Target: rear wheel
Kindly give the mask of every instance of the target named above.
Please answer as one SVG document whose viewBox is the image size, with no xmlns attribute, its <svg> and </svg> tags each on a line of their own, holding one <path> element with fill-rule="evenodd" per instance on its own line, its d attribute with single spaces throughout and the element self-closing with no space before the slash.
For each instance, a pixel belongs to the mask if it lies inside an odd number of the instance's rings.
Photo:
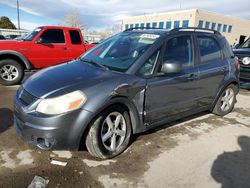
<svg viewBox="0 0 250 188">
<path fill-rule="evenodd" d="M 230 85 L 224 89 L 216 103 L 216 104 L 213 110 L 213 113 L 217 115 L 223 116 L 227 114 L 232 111 L 236 102 L 236 97 L 237 91 L 236 86 L 232 85 Z"/>
<path fill-rule="evenodd" d="M 119 106 L 112 106 L 103 112 L 95 119 L 90 128 L 88 134 L 86 138 L 86 146 L 90 154 L 96 157 L 104 159 L 112 158 L 118 155 L 124 151 L 128 146 L 131 134 L 131 128 L 129 115 L 127 111 L 123 107 Z"/>
<path fill-rule="evenodd" d="M 17 61 L 10 59 L 5 59 L 0 61 L 0 84 L 7 85 L 11 85 L 18 84 L 22 79 L 24 74 L 24 70 L 21 64 L 20 65 Z"/>
</svg>

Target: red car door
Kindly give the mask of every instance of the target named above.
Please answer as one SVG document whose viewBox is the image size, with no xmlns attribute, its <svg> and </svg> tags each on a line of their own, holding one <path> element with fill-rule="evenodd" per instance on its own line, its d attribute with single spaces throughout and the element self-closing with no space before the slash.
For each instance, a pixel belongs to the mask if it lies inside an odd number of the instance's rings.
<svg viewBox="0 0 250 188">
<path fill-rule="evenodd" d="M 70 55 L 67 48 L 64 31 L 63 29 L 58 29 L 48 28 L 50 29 L 45 29 L 40 35 L 34 42 L 32 45 L 33 46 L 30 50 L 30 60 L 36 69 L 37 68 L 41 68 L 50 66 L 64 62 L 68 60 Z"/>
<path fill-rule="evenodd" d="M 83 54 L 86 50 L 85 48 L 85 44 L 81 41 L 83 41 L 80 33 L 80 30 L 69 29 L 67 33 L 68 35 L 67 39 L 69 40 L 68 45 L 70 52 L 70 59 L 73 59 L 78 57 Z"/>
</svg>

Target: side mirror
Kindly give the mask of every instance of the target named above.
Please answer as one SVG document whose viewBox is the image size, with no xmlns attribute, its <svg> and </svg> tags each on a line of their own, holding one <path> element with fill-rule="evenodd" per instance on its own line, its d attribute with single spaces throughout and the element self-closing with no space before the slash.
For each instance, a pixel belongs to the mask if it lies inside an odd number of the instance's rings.
<svg viewBox="0 0 250 188">
<path fill-rule="evenodd" d="M 36 44 L 42 44 L 43 43 L 43 39 L 40 37 L 39 37 L 36 42 Z"/>
<path fill-rule="evenodd" d="M 161 70 L 161 72 L 165 74 L 170 73 L 178 73 L 182 71 L 182 65 L 181 63 L 176 61 L 168 60 L 169 61 L 165 61 L 162 65 Z"/>
</svg>

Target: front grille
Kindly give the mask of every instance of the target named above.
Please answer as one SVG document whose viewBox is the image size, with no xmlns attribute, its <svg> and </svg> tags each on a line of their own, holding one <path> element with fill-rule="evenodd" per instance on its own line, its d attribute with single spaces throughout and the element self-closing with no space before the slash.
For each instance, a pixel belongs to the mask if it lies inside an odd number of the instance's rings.
<svg viewBox="0 0 250 188">
<path fill-rule="evenodd" d="M 242 59 L 245 57 L 248 57 L 245 55 L 235 55 L 237 56 L 240 63 L 240 78 L 242 79 L 246 79 L 250 80 L 250 65 L 245 65 L 242 63 Z"/>
<path fill-rule="evenodd" d="M 18 93 L 18 99 L 26 106 L 27 106 L 35 102 L 38 98 L 37 98 L 25 90 L 26 89 L 20 88 L 19 92 Z"/>
<path fill-rule="evenodd" d="M 250 81 L 250 72 L 245 72 L 241 71 L 240 74 L 240 80 L 245 81 Z"/>
</svg>

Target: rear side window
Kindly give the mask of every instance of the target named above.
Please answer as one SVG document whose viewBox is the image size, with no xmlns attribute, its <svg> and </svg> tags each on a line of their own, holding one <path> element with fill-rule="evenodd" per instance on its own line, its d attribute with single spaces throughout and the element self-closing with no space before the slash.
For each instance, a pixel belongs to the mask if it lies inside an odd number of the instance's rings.
<svg viewBox="0 0 250 188">
<path fill-rule="evenodd" d="M 72 45 L 73 44 L 81 44 L 81 38 L 79 32 L 75 30 L 69 30 L 70 37 Z"/>
<path fill-rule="evenodd" d="M 163 57 L 163 62 L 170 61 L 175 61 L 182 64 L 185 67 L 193 66 L 193 56 L 192 41 L 190 36 L 180 36 L 171 39 L 167 41 L 166 48 Z"/>
<path fill-rule="evenodd" d="M 43 42 L 46 43 L 65 43 L 64 33 L 62 29 L 49 29 L 45 30 L 41 35 L 40 38 L 42 38 Z"/>
<path fill-rule="evenodd" d="M 222 59 L 221 58 L 221 49 L 216 40 L 210 37 L 206 37 L 200 36 L 199 35 L 198 40 L 200 51 L 201 64 L 202 63 L 207 63 L 211 61 L 218 60 Z"/>
</svg>

